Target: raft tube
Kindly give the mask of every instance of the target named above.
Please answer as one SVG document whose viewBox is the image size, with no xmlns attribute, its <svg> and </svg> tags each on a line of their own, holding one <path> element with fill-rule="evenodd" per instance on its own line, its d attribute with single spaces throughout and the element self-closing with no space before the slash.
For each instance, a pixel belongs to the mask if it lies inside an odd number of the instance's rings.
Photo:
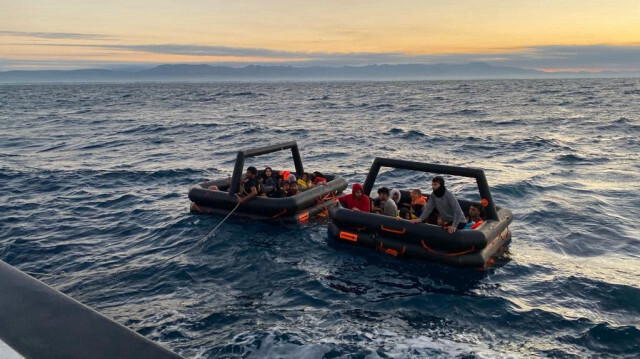
<svg viewBox="0 0 640 359">
<path fill-rule="evenodd" d="M 337 175 L 325 174 L 327 185 L 319 185 L 291 197 L 279 198 L 262 197 L 258 196 L 240 205 L 233 213 L 235 215 L 258 220 L 274 220 L 298 222 L 303 222 L 311 218 L 325 214 L 330 205 L 333 198 L 347 187 L 347 180 Z M 284 143 L 253 149 L 238 152 L 232 179 L 225 178 L 199 183 L 190 187 L 188 195 L 191 202 L 190 211 L 197 213 L 216 215 L 227 215 L 237 206 L 236 194 L 243 175 L 245 159 L 251 157 L 287 149 L 291 149 L 294 161 L 296 178 L 301 178 L 304 172 L 296 141 Z M 215 184 L 220 190 L 208 189 Z"/>
<path fill-rule="evenodd" d="M 487 217 L 485 221 L 473 230 L 458 230 L 451 234 L 440 226 L 425 223 L 415 224 L 403 219 L 376 214 L 349 210 L 339 206 L 330 207 L 329 214 L 332 220 L 328 230 L 330 236 L 340 241 L 370 247 L 395 256 L 404 256 L 456 266 L 489 268 L 493 263 L 493 257 L 498 256 L 511 239 L 511 233 L 508 226 L 514 219 L 511 211 L 495 206 L 483 170 L 476 169 L 381 158 L 376 158 L 363 187 L 365 194 L 369 195 L 381 166 L 414 170 L 433 173 L 448 174 L 476 178 Z M 461 207 L 465 213 L 473 202 L 459 199 Z M 403 199 L 409 196 L 409 191 L 401 191 Z"/>
</svg>

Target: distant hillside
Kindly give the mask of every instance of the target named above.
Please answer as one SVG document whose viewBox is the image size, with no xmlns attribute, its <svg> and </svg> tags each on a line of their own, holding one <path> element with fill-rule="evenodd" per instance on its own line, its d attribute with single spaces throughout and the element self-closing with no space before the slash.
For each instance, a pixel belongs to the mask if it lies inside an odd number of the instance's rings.
<svg viewBox="0 0 640 359">
<path fill-rule="evenodd" d="M 183 64 L 163 65 L 140 71 L 120 71 L 96 69 L 60 71 L 10 71 L 0 72 L 0 82 L 70 82 L 83 81 L 87 82 L 152 81 L 210 81 L 221 80 L 225 81 L 242 80 L 296 80 L 300 81 L 317 80 L 410 80 L 433 79 L 497 79 L 583 77 L 639 77 L 640 73 L 618 73 L 614 72 L 590 73 L 550 73 L 513 67 L 495 66 L 479 62 L 464 64 L 438 64 L 378 65 L 331 67 L 314 66 L 310 67 L 276 66 L 252 65 L 239 68 L 220 66 Z"/>
</svg>

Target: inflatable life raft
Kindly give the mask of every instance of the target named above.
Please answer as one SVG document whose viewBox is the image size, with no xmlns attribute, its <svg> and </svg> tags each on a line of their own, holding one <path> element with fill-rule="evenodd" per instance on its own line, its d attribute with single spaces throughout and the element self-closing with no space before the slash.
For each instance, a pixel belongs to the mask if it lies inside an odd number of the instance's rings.
<svg viewBox="0 0 640 359">
<path fill-rule="evenodd" d="M 347 180 L 337 175 L 325 174 L 324 178 L 328 181 L 326 185 L 319 185 L 290 197 L 279 198 L 263 197 L 257 196 L 239 206 L 232 214 L 259 220 L 280 220 L 298 222 L 302 222 L 326 212 L 336 194 L 340 193 L 347 187 Z M 196 184 L 189 189 L 188 197 L 192 202 L 190 208 L 192 212 L 216 215 L 227 215 L 237 206 L 236 195 L 243 177 L 244 165 L 247 158 L 284 150 L 291 149 L 297 178 L 301 178 L 304 170 L 296 141 L 292 141 L 259 148 L 250 149 L 238 152 L 232 177 L 219 179 Z M 217 186 L 218 190 L 208 189 L 213 185 Z M 259 170 L 258 177 L 263 173 Z"/>
<path fill-rule="evenodd" d="M 407 220 L 377 214 L 354 211 L 338 206 L 330 207 L 329 214 L 332 220 L 328 230 L 330 236 L 340 241 L 370 247 L 395 256 L 404 256 L 457 266 L 489 268 L 496 257 L 512 239 L 508 226 L 514 220 L 511 211 L 495 205 L 483 170 L 479 169 L 449 166 L 383 158 L 375 158 L 364 184 L 364 194 L 370 194 L 381 166 L 433 173 L 454 175 L 475 178 L 479 189 L 482 205 L 486 214 L 486 220 L 474 229 L 458 230 L 452 234 L 439 226 L 425 223 L 413 224 Z M 473 202 L 465 200 L 458 200 L 465 214 Z M 401 202 L 409 198 L 409 191 L 401 191 Z"/>
</svg>

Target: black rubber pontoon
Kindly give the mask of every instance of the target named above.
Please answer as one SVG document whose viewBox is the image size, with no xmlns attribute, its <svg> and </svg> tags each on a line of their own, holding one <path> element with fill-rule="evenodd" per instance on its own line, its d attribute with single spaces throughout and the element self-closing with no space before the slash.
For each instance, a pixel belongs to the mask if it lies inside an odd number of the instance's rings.
<svg viewBox="0 0 640 359">
<path fill-rule="evenodd" d="M 327 185 L 319 185 L 291 197 L 279 198 L 263 197 L 257 196 L 239 206 L 234 215 L 239 215 L 253 219 L 264 220 L 276 219 L 301 222 L 325 212 L 331 204 L 332 197 L 346 189 L 347 181 L 338 175 L 328 174 L 324 176 L 328 181 Z M 259 148 L 251 149 L 238 152 L 231 180 L 224 178 L 197 184 L 190 188 L 188 196 L 192 202 L 191 211 L 205 214 L 226 215 L 237 205 L 236 196 L 244 171 L 245 159 L 291 148 L 295 169 L 296 178 L 301 178 L 304 172 L 301 158 L 296 141 L 292 141 Z M 208 188 L 212 185 L 216 185 L 220 190 L 212 190 Z"/>
<path fill-rule="evenodd" d="M 489 267 L 492 263 L 492 258 L 511 240 L 511 234 L 508 228 L 513 219 L 511 211 L 496 206 L 494 202 L 483 170 L 479 169 L 432 164 L 384 158 L 376 158 L 373 163 L 365 181 L 363 190 L 366 195 L 370 194 L 381 166 L 387 167 L 475 178 L 480 192 L 481 202 L 486 214 L 486 220 L 474 230 L 459 230 L 451 234 L 439 226 L 425 223 L 413 224 L 407 220 L 371 213 L 352 211 L 339 206 L 330 207 L 329 213 L 332 220 L 328 230 L 330 235 L 343 241 L 374 248 L 396 256 L 405 256 L 452 265 L 478 267 Z M 459 199 L 461 207 L 465 213 L 473 202 Z M 402 198 L 409 198 L 409 191 L 402 191 Z"/>
</svg>

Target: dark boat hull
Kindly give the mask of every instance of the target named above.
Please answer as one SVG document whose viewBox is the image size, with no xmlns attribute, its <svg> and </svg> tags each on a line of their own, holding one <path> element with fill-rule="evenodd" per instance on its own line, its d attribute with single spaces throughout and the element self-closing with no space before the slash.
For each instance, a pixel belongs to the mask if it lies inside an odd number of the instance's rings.
<svg viewBox="0 0 640 359">
<path fill-rule="evenodd" d="M 234 215 L 260 220 L 281 220 L 299 222 L 315 217 L 327 210 L 336 194 L 342 192 L 347 186 L 347 182 L 342 176 L 328 176 L 329 182 L 325 185 L 316 186 L 295 196 L 282 198 L 256 197 L 242 204 L 234 211 Z M 191 212 L 216 215 L 226 215 L 237 206 L 236 196 L 225 191 L 229 186 L 228 179 L 219 179 L 193 185 L 189 191 L 189 198 L 192 202 Z M 212 190 L 207 188 L 214 185 L 223 190 Z"/>
<path fill-rule="evenodd" d="M 333 222 L 329 226 L 328 231 L 329 235 L 339 241 L 369 247 L 394 256 L 415 258 L 454 266 L 487 268 L 493 264 L 493 258 L 511 241 L 511 234 L 508 227 L 512 220 L 511 212 L 505 209 L 498 209 L 499 221 L 488 220 L 475 230 L 459 230 L 452 234 L 438 226 L 427 224 L 413 224 L 406 220 L 376 214 L 353 211 L 336 206 L 329 209 L 329 213 Z"/>
</svg>

